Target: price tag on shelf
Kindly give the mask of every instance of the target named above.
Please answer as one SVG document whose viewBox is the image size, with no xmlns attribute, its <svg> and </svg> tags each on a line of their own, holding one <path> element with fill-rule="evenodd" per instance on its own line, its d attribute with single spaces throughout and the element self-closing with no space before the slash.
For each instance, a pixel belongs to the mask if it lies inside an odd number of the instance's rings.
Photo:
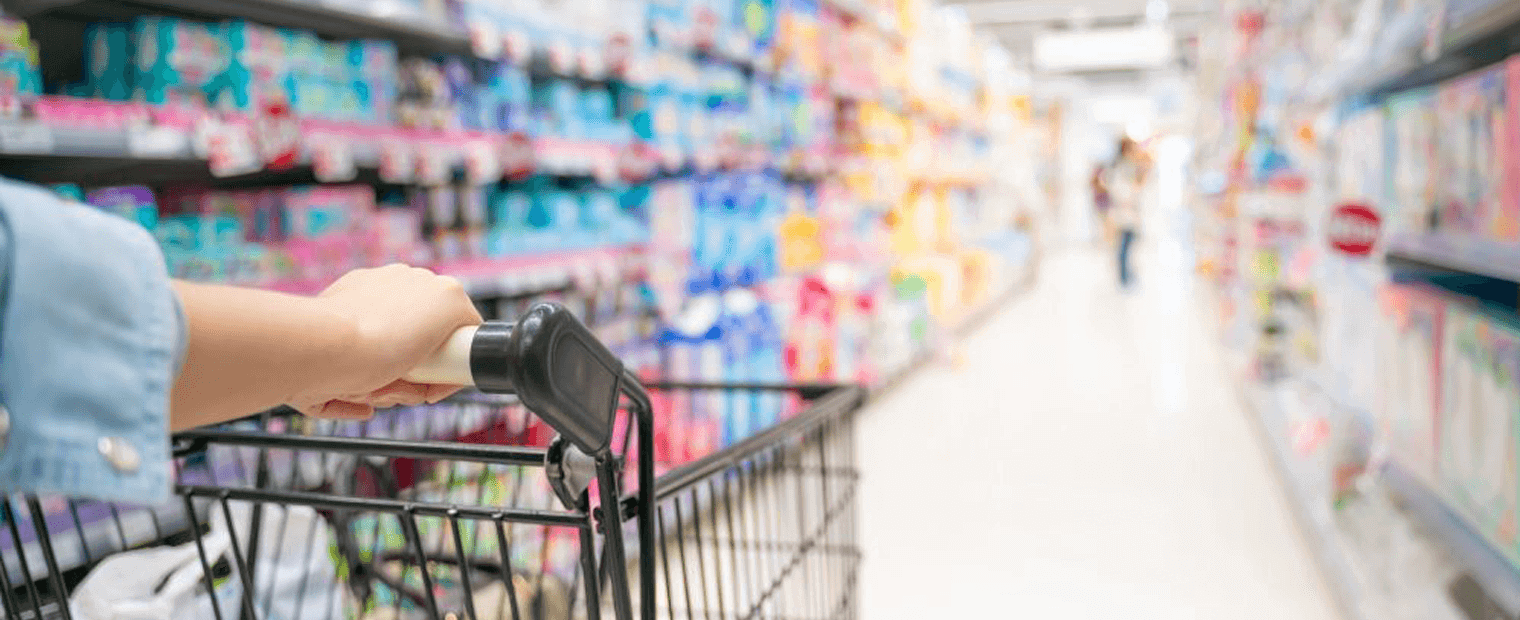
<svg viewBox="0 0 1520 620">
<path fill-rule="evenodd" d="M 558 73 L 571 73 L 574 69 L 577 58 L 571 45 L 565 38 L 556 38 L 549 43 L 548 47 L 550 67 Z"/>
<path fill-rule="evenodd" d="M 500 146 L 501 152 L 500 159 L 502 170 L 502 176 L 508 179 L 521 179 L 530 176 L 536 168 L 536 156 L 534 143 L 531 138 L 521 132 L 514 132 L 507 135 Z"/>
<path fill-rule="evenodd" d="M 659 148 L 660 161 L 665 170 L 670 171 L 674 171 L 679 170 L 685 166 L 686 160 L 686 156 L 680 145 L 668 144 Z"/>
<path fill-rule="evenodd" d="M 558 141 L 551 141 L 540 146 L 537 150 L 537 169 L 553 173 L 561 173 L 568 172 L 568 164 L 574 161 L 575 144 Z"/>
<path fill-rule="evenodd" d="M 382 141 L 380 147 L 379 175 L 383 182 L 395 184 L 408 184 L 414 180 L 416 171 L 415 153 L 404 140 L 391 139 Z"/>
<path fill-rule="evenodd" d="M 519 28 L 509 28 L 502 36 L 502 43 L 504 54 L 507 58 L 515 61 L 524 62 L 530 58 L 532 53 L 532 41 L 527 32 Z"/>
<path fill-rule="evenodd" d="M 264 107 L 263 113 L 255 120 L 257 145 L 264 166 L 271 170 L 288 170 L 296 165 L 300 153 L 301 127 L 287 106 L 282 103 L 275 103 Z"/>
<path fill-rule="evenodd" d="M 692 26 L 691 39 L 692 46 L 701 50 L 712 50 L 718 41 L 718 16 L 712 8 L 704 6 L 699 6 L 696 11 Z"/>
<path fill-rule="evenodd" d="M 472 141 L 466 146 L 465 157 L 465 169 L 466 177 L 472 184 L 483 184 L 497 181 L 502 177 L 503 167 L 491 143 L 483 141 Z"/>
<path fill-rule="evenodd" d="M 203 151 L 211 173 L 219 178 L 253 173 L 262 169 L 262 162 L 251 131 L 248 126 L 232 123 L 228 123 L 212 118 L 205 118 L 198 123 L 197 135 L 202 136 Z"/>
<path fill-rule="evenodd" d="M 655 170 L 659 165 L 659 155 L 652 147 L 642 142 L 631 142 L 618 151 L 616 158 L 619 176 L 626 182 L 633 183 L 647 179 L 653 175 Z"/>
<path fill-rule="evenodd" d="M 449 182 L 452 170 L 452 161 L 450 150 L 442 144 L 424 143 L 418 146 L 416 164 L 416 174 L 418 183 L 430 185 L 438 185 Z"/>
<path fill-rule="evenodd" d="M 695 153 L 693 158 L 695 165 L 699 171 L 710 171 L 716 169 L 719 161 L 718 152 L 713 148 L 701 148 Z"/>
<path fill-rule="evenodd" d="M 504 38 L 493 25 L 486 20 L 481 20 L 470 23 L 469 32 L 472 50 L 478 57 L 493 59 L 500 59 L 504 52 Z"/>
<path fill-rule="evenodd" d="M 345 182 L 357 178 L 357 166 L 354 160 L 352 144 L 343 136 L 327 135 L 313 138 L 310 147 L 314 175 L 318 181 L 326 183 Z"/>
<path fill-rule="evenodd" d="M 20 118 L 23 114 L 27 106 L 21 97 L 12 91 L 7 93 L 0 93 L 0 119 L 4 119 L 10 121 L 14 121 Z"/>
<path fill-rule="evenodd" d="M 128 152 L 132 157 L 153 158 L 164 158 L 178 156 L 185 152 L 187 144 L 184 133 L 174 128 L 144 124 L 129 130 L 128 136 Z"/>
<path fill-rule="evenodd" d="M 583 289 L 594 289 L 598 284 L 594 267 L 588 258 L 573 261 L 565 265 L 567 279 L 572 286 Z"/>
<path fill-rule="evenodd" d="M 593 165 L 592 174 L 602 184 L 609 185 L 617 181 L 619 177 L 619 170 L 618 159 L 615 152 L 609 148 L 599 146 L 592 149 L 589 155 Z"/>
<path fill-rule="evenodd" d="M 648 55 L 640 53 L 634 53 L 629 55 L 621 74 L 623 81 L 630 84 L 647 85 L 652 81 L 649 76 L 654 71 L 654 62 L 649 59 Z"/>
<path fill-rule="evenodd" d="M 578 53 L 579 69 L 582 75 L 589 78 L 599 78 L 605 75 L 607 67 L 601 51 L 595 48 L 587 46 L 579 49 Z"/>
<path fill-rule="evenodd" d="M 0 123 L 0 149 L 9 154 L 49 154 L 55 151 L 55 142 L 53 134 L 50 128 L 40 122 L 18 122 L 16 123 Z"/>
<path fill-rule="evenodd" d="M 604 48 L 604 64 L 608 73 L 630 79 L 631 41 L 630 34 L 619 32 L 609 38 Z"/>
</svg>

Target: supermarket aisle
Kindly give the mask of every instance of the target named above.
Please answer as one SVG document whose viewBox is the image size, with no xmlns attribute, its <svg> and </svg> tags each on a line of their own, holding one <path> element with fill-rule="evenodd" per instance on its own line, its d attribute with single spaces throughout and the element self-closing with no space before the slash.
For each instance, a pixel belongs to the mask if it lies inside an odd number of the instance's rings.
<svg viewBox="0 0 1520 620">
<path fill-rule="evenodd" d="M 1087 249 L 1047 256 L 1038 286 L 964 342 L 960 365 L 941 364 L 920 374 L 862 414 L 858 432 L 863 479 L 859 510 L 865 559 L 862 577 L 862 618 L 1068 618 L 1331 619 L 1338 614 L 1249 421 L 1217 365 L 1203 315 L 1189 298 L 1186 269 L 1155 251 L 1140 264 L 1144 288 L 1134 297 L 1116 292 L 1108 256 Z"/>
</svg>

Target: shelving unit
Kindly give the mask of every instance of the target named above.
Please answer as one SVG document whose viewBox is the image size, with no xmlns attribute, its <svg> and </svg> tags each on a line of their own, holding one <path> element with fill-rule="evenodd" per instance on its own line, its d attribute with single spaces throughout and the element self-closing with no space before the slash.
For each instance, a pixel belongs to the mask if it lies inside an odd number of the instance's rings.
<svg viewBox="0 0 1520 620">
<path fill-rule="evenodd" d="M 1454 558 L 1482 587 L 1485 594 L 1501 607 L 1507 617 L 1520 617 L 1520 572 L 1507 560 L 1497 553 L 1489 542 L 1470 528 L 1462 518 L 1452 512 L 1446 503 L 1412 475 L 1395 464 L 1388 464 L 1382 472 L 1382 480 L 1411 516 L 1415 518 L 1434 539 L 1441 541 Z"/>
<path fill-rule="evenodd" d="M 207 164 L 207 156 L 194 148 L 189 137 L 195 120 L 177 119 L 175 124 L 160 126 L 146 121 L 139 127 L 99 127 L 33 120 L 0 120 L 0 161 L 11 176 L 40 183 L 63 182 L 86 178 L 102 183 L 137 183 L 194 182 L 228 186 L 277 182 L 310 182 L 314 136 L 332 137 L 358 170 L 378 170 L 385 149 L 403 150 L 419 158 L 423 149 L 438 149 L 449 170 L 467 167 L 472 148 L 489 155 L 498 166 L 507 164 L 498 160 L 509 141 L 524 139 L 531 151 L 518 154 L 533 159 L 527 165 L 539 173 L 587 177 L 616 172 L 620 153 L 628 146 L 591 140 L 575 140 L 551 137 L 532 139 L 498 133 L 462 132 L 435 132 L 301 120 L 301 134 L 308 137 L 296 171 L 263 171 L 224 176 L 215 175 Z M 146 105 L 105 103 L 61 97 L 44 97 L 34 105 L 78 105 L 118 107 L 144 119 L 155 118 L 166 109 Z"/>
<path fill-rule="evenodd" d="M 640 245 L 623 246 L 490 259 L 444 263 L 435 266 L 435 272 L 460 279 L 472 296 L 507 295 L 560 288 L 575 283 L 591 283 L 597 281 L 615 281 L 621 277 L 642 275 L 644 268 L 642 259 L 645 248 Z"/>
<path fill-rule="evenodd" d="M 1388 463 L 1379 476 L 1389 492 L 1432 539 L 1439 542 L 1504 617 L 1520 617 L 1520 570 L 1450 507 L 1446 501 L 1397 463 Z M 1404 90 L 1434 84 L 1500 61 L 1520 51 L 1520 4 L 1500 1 L 1468 2 L 1461 13 L 1448 15 L 1453 20 L 1446 26 L 1439 55 L 1408 70 L 1381 80 L 1369 92 L 1369 98 L 1376 99 Z M 1392 269 L 1414 273 L 1465 274 L 1520 284 L 1520 245 L 1439 233 L 1394 236 L 1386 241 L 1385 261 Z"/>
<path fill-rule="evenodd" d="M 1405 57 L 1413 60 L 1396 66 L 1390 74 L 1373 79 L 1365 94 L 1367 99 L 1379 99 L 1397 92 L 1436 83 L 1495 62 L 1520 51 L 1520 6 L 1512 2 L 1467 2 L 1471 5 L 1482 5 L 1455 15 L 1449 15 L 1437 57 L 1422 60 L 1417 50 L 1404 50 Z"/>
<path fill-rule="evenodd" d="M 1427 235 L 1394 237 L 1387 242 L 1386 259 L 1393 266 L 1456 273 L 1467 273 L 1520 283 L 1520 245 L 1457 238 L 1449 235 L 1425 234 Z"/>
<path fill-rule="evenodd" d="M 993 295 L 981 305 L 968 311 L 946 331 L 950 340 L 958 340 L 966 337 L 978 329 L 999 312 L 1029 291 L 1035 284 L 1038 271 L 1039 256 L 1030 258 L 1021 277 L 1005 291 Z M 938 353 L 931 347 L 919 351 L 902 367 L 888 371 L 873 385 L 869 386 L 868 397 L 875 398 L 890 392 L 933 361 Z"/>
<path fill-rule="evenodd" d="M 0 5 L 10 12 L 24 18 L 43 16 L 86 20 L 130 18 L 145 13 L 173 14 L 209 19 L 241 18 L 276 26 L 306 29 L 328 37 L 345 39 L 362 38 L 381 38 L 395 41 L 401 50 L 412 53 L 465 55 L 471 53 L 470 41 L 464 32 L 448 24 L 436 22 L 425 16 L 383 10 L 387 3 L 352 0 L 344 2 L 312 2 L 296 0 L 131 0 L 124 2 L 97 0 L 4 0 Z"/>
<path fill-rule="evenodd" d="M 1307 538 L 1335 598 L 1348 620 L 1379 620 L 1367 605 L 1363 587 L 1354 568 L 1354 554 L 1344 543 L 1333 522 L 1328 505 L 1315 501 L 1315 495 L 1304 485 L 1305 476 L 1311 474 L 1293 454 L 1286 431 L 1287 417 L 1279 401 L 1279 388 L 1242 381 L 1241 397 L 1271 459 L 1279 481 L 1286 494 L 1300 528 Z"/>
</svg>

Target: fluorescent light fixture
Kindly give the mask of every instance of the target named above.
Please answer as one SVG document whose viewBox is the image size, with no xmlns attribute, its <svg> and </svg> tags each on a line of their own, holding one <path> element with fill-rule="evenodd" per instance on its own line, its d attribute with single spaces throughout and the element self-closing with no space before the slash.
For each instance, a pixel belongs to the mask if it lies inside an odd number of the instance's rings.
<svg viewBox="0 0 1520 620">
<path fill-rule="evenodd" d="M 1037 70 L 1048 72 L 1072 72 L 1156 68 L 1170 63 L 1175 55 L 1175 41 L 1171 32 L 1162 27 L 1100 29 L 1070 32 L 1044 32 L 1037 35 L 1033 43 L 1034 64 Z"/>
<path fill-rule="evenodd" d="M 1148 0 L 1145 7 L 1145 19 L 1147 24 L 1154 25 L 1160 25 L 1165 23 L 1169 15 L 1170 7 L 1167 0 Z"/>
</svg>

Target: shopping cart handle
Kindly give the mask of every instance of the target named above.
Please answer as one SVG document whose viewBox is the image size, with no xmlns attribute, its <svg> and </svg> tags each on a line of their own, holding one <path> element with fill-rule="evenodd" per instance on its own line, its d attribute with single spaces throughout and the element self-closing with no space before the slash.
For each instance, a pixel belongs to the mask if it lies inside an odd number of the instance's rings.
<svg viewBox="0 0 1520 620">
<path fill-rule="evenodd" d="M 535 304 L 515 322 L 488 322 L 456 331 L 434 356 L 403 377 L 412 382 L 473 386 L 484 392 L 517 394 L 522 404 L 576 444 L 585 454 L 598 455 L 607 450 L 623 384 L 624 365 L 565 307 L 552 303 Z"/>
<path fill-rule="evenodd" d="M 478 326 L 461 327 L 428 359 L 407 373 L 403 378 L 413 383 L 470 386 L 475 386 L 470 364 L 470 356 Z"/>
</svg>

